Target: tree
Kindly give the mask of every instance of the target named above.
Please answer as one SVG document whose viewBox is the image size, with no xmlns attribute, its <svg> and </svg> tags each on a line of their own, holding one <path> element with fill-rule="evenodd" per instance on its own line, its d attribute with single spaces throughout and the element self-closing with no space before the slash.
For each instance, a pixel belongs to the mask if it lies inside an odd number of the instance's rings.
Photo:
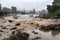
<svg viewBox="0 0 60 40">
<path fill-rule="evenodd" d="M 55 16 L 59 16 L 60 18 L 60 10 L 57 10 L 54 14 Z"/>
<path fill-rule="evenodd" d="M 52 13 L 52 6 L 51 5 L 47 5 L 47 9 L 49 13 Z"/>
<path fill-rule="evenodd" d="M 60 9 L 60 5 L 52 5 L 52 11 L 51 9 L 52 13 L 54 13 L 58 10 Z"/>
<path fill-rule="evenodd" d="M 4 16 L 3 15 L 8 13 L 9 12 L 5 12 L 1 10 L 0 11 L 0 16 Z"/>
</svg>

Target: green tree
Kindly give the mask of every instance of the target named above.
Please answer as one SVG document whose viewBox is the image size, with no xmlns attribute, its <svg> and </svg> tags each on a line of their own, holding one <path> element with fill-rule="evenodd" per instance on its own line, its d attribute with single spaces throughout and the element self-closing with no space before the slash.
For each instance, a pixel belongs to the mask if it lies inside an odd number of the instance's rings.
<svg viewBox="0 0 60 40">
<path fill-rule="evenodd" d="M 52 13 L 52 6 L 51 5 L 47 5 L 47 9 L 49 13 Z"/>
<path fill-rule="evenodd" d="M 52 5 L 52 11 L 51 9 L 52 13 L 54 13 L 58 10 L 60 9 L 60 5 Z"/>
<path fill-rule="evenodd" d="M 54 14 L 55 16 L 59 16 L 60 18 L 60 10 L 57 10 Z"/>
</svg>

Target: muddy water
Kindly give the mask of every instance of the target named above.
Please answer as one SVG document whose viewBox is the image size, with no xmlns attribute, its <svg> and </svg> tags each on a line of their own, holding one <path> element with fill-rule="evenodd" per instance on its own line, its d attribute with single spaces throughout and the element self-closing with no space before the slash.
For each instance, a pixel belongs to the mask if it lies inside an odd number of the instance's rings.
<svg viewBox="0 0 60 40">
<path fill-rule="evenodd" d="M 56 22 L 52 22 L 49 21 L 51 20 L 42 19 L 42 21 L 38 20 L 41 18 L 37 18 L 29 17 L 29 15 L 18 15 L 17 17 L 19 18 L 15 19 L 14 20 L 13 16 L 5 17 L 4 16 L 5 20 L 7 20 L 7 21 L 3 21 L 3 19 L 1 23 L 0 21 L 0 25 L 2 25 L 5 27 L 6 27 L 6 29 L 2 29 L 2 26 L 0 27 L 0 31 L 1 30 L 5 32 L 0 32 L 0 40 L 4 40 L 2 39 L 7 38 L 13 34 L 11 34 L 12 32 L 13 31 L 17 30 L 15 29 L 16 30 L 10 30 L 11 28 L 16 27 L 17 27 L 17 29 L 21 28 L 24 27 L 24 30 L 22 30 L 30 34 L 29 39 L 29 40 L 33 40 L 31 39 L 38 40 L 60 40 L 60 32 L 59 31 L 55 31 L 45 30 L 41 30 L 34 28 L 37 26 L 33 25 L 31 25 L 27 24 L 29 25 L 23 23 L 26 23 L 24 21 L 28 22 L 27 21 L 29 22 L 33 21 L 37 22 L 41 25 L 45 25 L 54 24 L 55 23 L 56 24 Z M 15 26 L 16 23 L 20 23 L 20 21 L 23 21 L 22 25 L 18 26 Z M 11 23 L 9 23 L 8 20 L 13 20 L 13 22 Z M 31 32 L 34 31 L 38 33 L 39 34 L 35 34 Z M 33 39 L 37 37 L 41 37 L 39 39 Z M 57 22 L 58 23 L 60 23 L 60 22 Z M 30 20 L 31 21 L 29 21 L 29 20 Z"/>
</svg>

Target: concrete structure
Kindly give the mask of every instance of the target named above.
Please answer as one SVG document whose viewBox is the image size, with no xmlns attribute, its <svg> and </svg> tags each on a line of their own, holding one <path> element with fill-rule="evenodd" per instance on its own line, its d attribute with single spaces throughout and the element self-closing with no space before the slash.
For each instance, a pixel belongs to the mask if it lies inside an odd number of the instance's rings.
<svg viewBox="0 0 60 40">
<path fill-rule="evenodd" d="M 33 9 L 33 14 L 35 14 L 35 9 Z"/>
</svg>

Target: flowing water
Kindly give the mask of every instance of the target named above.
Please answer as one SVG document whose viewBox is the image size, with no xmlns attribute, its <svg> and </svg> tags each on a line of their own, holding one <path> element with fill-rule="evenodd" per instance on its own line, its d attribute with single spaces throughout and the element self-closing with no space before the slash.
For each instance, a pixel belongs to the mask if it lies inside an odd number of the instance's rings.
<svg viewBox="0 0 60 40">
<path fill-rule="evenodd" d="M 40 37 L 40 39 L 34 39 L 37 40 L 60 40 L 60 32 L 58 31 L 56 31 L 44 30 L 35 29 L 34 27 L 36 26 L 32 25 L 34 26 L 30 25 L 32 26 L 29 25 L 26 29 L 25 33 L 26 32 L 30 34 L 29 39 L 30 40 L 31 40 L 37 37 Z M 19 21 L 28 20 L 33 20 L 34 21 L 35 20 L 40 21 L 40 18 L 35 18 L 31 17 L 28 15 L 17 15 L 18 19 L 14 19 L 13 16 L 3 17 L 7 20 L 13 20 L 15 22 L 11 23 L 7 22 L 9 21 L 5 22 L 0 22 L 0 25 L 2 25 L 8 28 L 6 29 L 2 29 L 2 27 L 0 27 L 0 31 L 3 30 L 5 32 L 0 32 L 0 40 L 4 40 L 2 39 L 7 38 L 12 35 L 11 32 L 15 30 L 9 30 L 14 27 L 18 27 L 19 28 L 21 26 L 14 26 L 14 24 L 21 22 Z M 47 20 L 42 19 L 44 20 L 40 22 L 41 24 L 46 25 L 47 23 L 47 25 L 51 23 L 55 24 L 52 22 L 48 23 L 50 22 Z M 34 31 L 39 33 L 37 34 L 35 34 L 31 32 Z M 60 23 L 59 21 L 58 23 Z M 30 30 L 29 31 L 29 29 L 30 29 Z"/>
</svg>

